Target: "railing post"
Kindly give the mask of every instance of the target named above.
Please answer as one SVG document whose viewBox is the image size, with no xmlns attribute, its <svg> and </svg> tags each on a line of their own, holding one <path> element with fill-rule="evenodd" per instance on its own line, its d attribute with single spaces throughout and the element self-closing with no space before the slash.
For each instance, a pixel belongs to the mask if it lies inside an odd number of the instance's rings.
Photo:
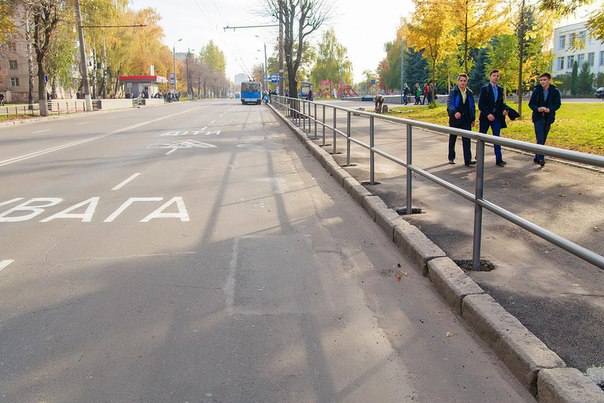
<svg viewBox="0 0 604 403">
<path fill-rule="evenodd" d="M 481 244 L 482 220 L 482 207 L 476 202 L 483 199 L 484 187 L 484 151 L 485 149 L 484 140 L 477 140 L 476 157 L 477 162 L 476 165 L 475 203 L 474 222 L 473 245 L 473 261 L 472 263 L 474 271 L 480 271 Z"/>
<path fill-rule="evenodd" d="M 406 196 L 407 214 L 412 214 L 412 172 L 409 168 L 412 164 L 412 137 L 413 127 L 409 124 L 407 124 L 407 160 L 408 165 L 406 173 Z"/>
<path fill-rule="evenodd" d="M 325 146 L 326 142 L 326 126 L 325 128 L 326 120 L 326 106 L 324 103 L 322 106 L 323 113 L 322 114 L 322 146 Z"/>
<path fill-rule="evenodd" d="M 350 139 L 351 135 L 351 113 L 347 111 L 347 145 L 346 149 L 347 155 L 346 162 L 346 166 L 350 166 L 351 162 L 351 143 Z"/>
<path fill-rule="evenodd" d="M 317 105 L 318 104 L 314 103 L 314 138 L 316 141 L 317 137 Z"/>
<path fill-rule="evenodd" d="M 374 151 L 375 141 L 375 127 L 374 116 L 370 116 L 370 185 L 375 185 L 375 155 Z"/>
<path fill-rule="evenodd" d="M 302 116 L 301 114 L 303 128 L 303 132 L 306 132 L 306 111 L 306 102 L 303 100 L 301 101 L 302 105 Z"/>
<path fill-rule="evenodd" d="M 337 150 L 336 149 L 336 143 L 337 139 L 336 138 L 337 134 L 336 129 L 336 120 L 337 110 L 334 106 L 333 109 L 333 136 L 332 153 L 335 154 L 336 154 Z"/>
</svg>

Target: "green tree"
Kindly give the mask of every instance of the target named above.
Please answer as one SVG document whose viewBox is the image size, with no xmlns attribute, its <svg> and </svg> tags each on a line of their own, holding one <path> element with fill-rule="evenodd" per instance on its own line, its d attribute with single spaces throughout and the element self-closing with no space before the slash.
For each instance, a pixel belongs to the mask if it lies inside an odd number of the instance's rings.
<svg viewBox="0 0 604 403">
<path fill-rule="evenodd" d="M 577 93 L 582 96 L 590 95 L 593 90 L 593 85 L 595 77 L 595 74 L 591 72 L 591 68 L 588 62 L 584 62 L 581 67 L 580 71 L 577 78 Z"/>
<path fill-rule="evenodd" d="M 518 45 L 516 36 L 509 34 L 503 34 L 492 38 L 487 51 L 489 62 L 486 64 L 487 70 L 498 69 L 500 73 L 500 83 L 504 88 L 506 93 L 517 84 L 518 74 Z"/>
<path fill-rule="evenodd" d="M 487 65 L 489 61 L 488 56 L 488 48 L 482 48 L 480 49 L 475 49 L 473 52 L 473 61 L 474 59 L 473 67 L 468 74 L 469 75 L 468 86 L 475 94 L 478 94 L 480 89 L 484 84 L 486 80 L 487 74 Z"/>
<path fill-rule="evenodd" d="M 564 73 L 553 77 L 553 84 L 558 88 L 561 93 L 565 93 L 570 92 L 571 88 L 571 73 Z"/>
<path fill-rule="evenodd" d="M 412 46 L 405 51 L 404 81 L 408 83 L 410 88 L 416 83 L 422 83 L 427 81 L 430 74 L 428 68 L 428 61 L 423 55 L 423 51 L 417 51 Z"/>
<path fill-rule="evenodd" d="M 596 79 L 596 86 L 599 87 L 600 87 L 604 86 L 604 73 L 602 72 L 601 72 L 597 74 Z"/>
<path fill-rule="evenodd" d="M 577 61 L 574 61 L 572 67 L 571 73 L 570 88 L 571 94 L 572 96 L 576 96 L 578 91 L 578 65 Z"/>
<path fill-rule="evenodd" d="M 346 57 L 347 50 L 343 45 L 338 42 L 334 29 L 332 28 L 324 32 L 321 42 L 318 45 L 318 50 L 315 63 L 310 72 L 311 81 L 316 84 L 320 84 L 323 80 L 327 80 L 335 82 L 352 83 L 352 66 L 350 60 Z"/>
</svg>

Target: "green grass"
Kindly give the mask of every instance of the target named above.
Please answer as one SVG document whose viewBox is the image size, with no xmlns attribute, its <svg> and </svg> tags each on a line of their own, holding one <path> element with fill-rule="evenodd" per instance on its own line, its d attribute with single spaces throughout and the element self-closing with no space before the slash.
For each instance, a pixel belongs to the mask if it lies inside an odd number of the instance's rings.
<svg viewBox="0 0 604 403">
<path fill-rule="evenodd" d="M 556 120 L 551 129 L 546 144 L 550 146 L 600 155 L 604 155 L 604 103 L 566 103 L 562 100 L 562 107 L 556 113 Z M 394 107 L 388 114 L 395 116 L 428 122 L 448 126 L 448 118 L 445 106 L 440 105 L 434 109 L 430 109 L 426 106 L 402 107 Z M 524 103 L 522 108 L 523 114 L 522 120 L 508 121 L 508 127 L 502 130 L 502 136 L 505 137 L 528 142 L 535 142 L 535 138 L 533 126 L 531 119 L 531 111 L 528 107 L 528 103 Z M 514 104 L 508 103 L 511 107 L 515 108 Z M 479 130 L 476 123 L 474 130 Z"/>
</svg>

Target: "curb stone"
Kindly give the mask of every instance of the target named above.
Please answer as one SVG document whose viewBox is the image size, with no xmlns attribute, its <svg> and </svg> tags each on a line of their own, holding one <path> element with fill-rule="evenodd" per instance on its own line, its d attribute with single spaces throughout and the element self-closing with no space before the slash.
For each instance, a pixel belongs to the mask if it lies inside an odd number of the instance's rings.
<svg viewBox="0 0 604 403">
<path fill-rule="evenodd" d="M 390 209 L 396 216 L 382 211 L 383 201 L 375 201 L 376 197 L 349 174 L 344 179 L 342 184 L 351 197 L 363 207 L 375 222 L 382 221 L 378 224 L 386 232 L 391 232 L 393 242 L 412 260 L 423 274 L 428 277 L 445 300 L 492 349 L 513 375 L 535 396 L 541 401 L 550 402 L 604 402 L 604 392 L 577 369 L 567 368 L 565 362 L 532 333 L 516 318 L 508 312 L 469 277 L 436 245 L 417 228 L 403 219 Z M 303 131 L 269 105 L 272 110 L 283 120 L 303 143 L 314 143 Z M 319 147 L 319 154 L 315 156 L 322 166 L 337 164 L 331 155 Z"/>
<path fill-rule="evenodd" d="M 485 291 L 476 283 L 456 264 L 448 257 L 438 258 L 433 259 L 428 262 L 428 277 L 434 286 L 441 294 L 451 307 L 453 307 L 458 314 L 462 315 L 462 302 L 465 297 L 469 295 L 480 294 L 485 294 Z"/>
<path fill-rule="evenodd" d="M 494 351 L 521 383 L 526 386 L 535 396 L 537 389 L 537 379 L 539 370 L 544 369 L 566 367 L 564 361 L 533 334 L 516 318 L 508 312 L 488 294 L 468 295 L 462 301 L 462 316 Z"/>
<path fill-rule="evenodd" d="M 556 368 L 554 369 L 542 369 L 539 373 L 537 388 L 539 401 L 544 402 L 553 402 L 604 402 L 604 395 L 599 387 L 593 383 L 580 371 L 574 368 Z"/>
</svg>

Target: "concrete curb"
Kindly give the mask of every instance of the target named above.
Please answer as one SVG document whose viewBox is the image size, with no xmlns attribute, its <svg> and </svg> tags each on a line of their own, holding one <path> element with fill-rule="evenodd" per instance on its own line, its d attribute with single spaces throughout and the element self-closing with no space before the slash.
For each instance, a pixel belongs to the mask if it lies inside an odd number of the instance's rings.
<svg viewBox="0 0 604 403">
<path fill-rule="evenodd" d="M 546 402 L 600 402 L 604 402 L 604 395 L 599 387 L 590 382 L 582 372 L 574 368 L 558 368 L 554 369 L 544 369 L 539 372 L 539 377 L 537 385 L 539 401 Z"/>
<path fill-rule="evenodd" d="M 417 228 L 403 219 L 393 210 L 388 208 L 380 198 L 374 195 L 336 163 L 332 156 L 318 146 L 299 128 L 269 105 L 272 110 L 283 120 L 332 176 L 334 176 L 355 201 L 361 205 L 376 224 L 386 232 L 403 253 L 409 256 L 423 275 L 427 276 L 444 299 L 493 350 L 514 376 L 535 396 L 541 401 L 552 402 L 604 402 L 604 392 L 577 369 L 567 368 L 565 362 L 522 324 L 519 320 L 509 313 L 477 284 L 436 245 Z"/>
</svg>

